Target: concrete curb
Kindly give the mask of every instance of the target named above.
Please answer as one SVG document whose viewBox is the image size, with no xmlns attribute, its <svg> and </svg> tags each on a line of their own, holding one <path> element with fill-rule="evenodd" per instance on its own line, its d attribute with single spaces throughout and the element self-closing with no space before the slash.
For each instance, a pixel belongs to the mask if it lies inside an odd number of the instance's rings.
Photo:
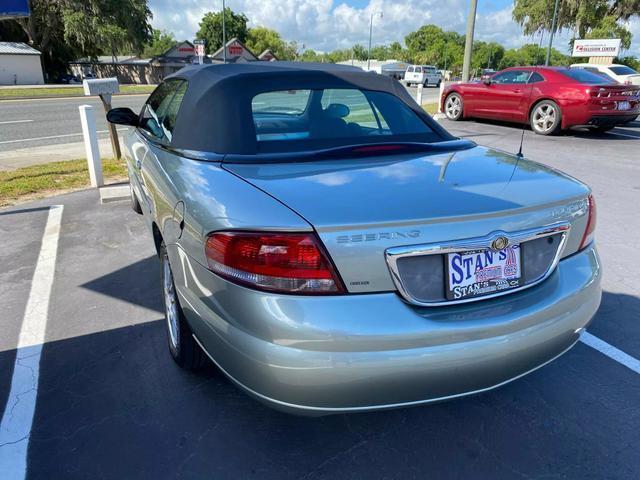
<svg viewBox="0 0 640 480">
<path fill-rule="evenodd" d="M 101 204 L 111 203 L 116 202 L 128 200 L 130 197 L 129 183 L 125 184 L 120 184 L 100 187 L 99 190 L 100 200 Z"/>
</svg>

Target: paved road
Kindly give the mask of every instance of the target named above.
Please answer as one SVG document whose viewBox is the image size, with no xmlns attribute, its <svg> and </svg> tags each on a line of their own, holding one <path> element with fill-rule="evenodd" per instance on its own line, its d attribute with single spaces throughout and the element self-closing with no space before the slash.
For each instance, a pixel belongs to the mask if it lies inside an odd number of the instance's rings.
<svg viewBox="0 0 640 480">
<path fill-rule="evenodd" d="M 103 108 L 99 99 L 93 97 L 81 98 L 69 98 L 26 100 L 6 100 L 0 101 L 0 152 L 24 148 L 78 142 L 82 142 L 82 135 L 78 107 L 84 104 L 93 105 L 96 121 L 96 127 L 98 131 L 104 131 L 107 127 Z M 140 110 L 148 95 L 127 95 L 115 96 L 113 102 L 114 107 L 128 106 L 136 111 Z M 99 135 L 108 138 L 108 134 L 104 132 Z"/>
<path fill-rule="evenodd" d="M 21 413 L 31 397 L 35 407 L 27 458 L 29 478 L 253 478 L 266 479 L 457 478 L 500 479 L 505 478 L 640 479 L 640 428 L 640 375 L 581 343 L 559 360 L 522 379 L 497 390 L 451 402 L 405 410 L 316 418 L 301 418 L 274 412 L 244 395 L 212 368 L 191 375 L 178 370 L 169 357 L 163 328 L 158 263 L 141 219 L 125 204 L 99 205 L 96 192 L 86 191 L 35 202 L 0 212 L 1 257 L 0 284 L 0 412 Z M 544 138 L 525 132 L 525 155 L 562 169 L 592 185 L 598 201 L 598 241 L 605 271 L 603 304 L 589 332 L 636 358 L 640 358 L 640 270 L 640 255 L 633 242 L 640 230 L 640 218 L 635 211 L 640 199 L 640 124 L 599 136 L 577 132 L 554 138 Z M 10 391 L 17 344 L 50 205 L 64 205 L 46 325 L 46 340 L 41 353 L 37 399 L 28 390 L 20 400 L 4 407 Z M 512 152 L 517 150 L 521 129 L 499 124 L 470 122 L 444 124 L 457 134 Z M 13 445 L 0 445 L 0 455 Z"/>
<path fill-rule="evenodd" d="M 94 107 L 97 129 L 101 137 L 108 138 L 106 122 L 101 102 L 96 97 L 83 98 L 15 100 L 0 101 L 0 152 L 6 152 L 23 148 L 72 143 L 82 141 L 81 129 L 78 110 L 78 105 L 89 104 Z M 148 95 L 128 95 L 114 96 L 113 107 L 129 107 L 136 111 L 140 110 Z M 439 94 L 439 88 L 424 88 L 423 93 L 423 103 L 436 102 Z M 416 95 L 416 88 L 408 88 L 414 99 Z"/>
</svg>

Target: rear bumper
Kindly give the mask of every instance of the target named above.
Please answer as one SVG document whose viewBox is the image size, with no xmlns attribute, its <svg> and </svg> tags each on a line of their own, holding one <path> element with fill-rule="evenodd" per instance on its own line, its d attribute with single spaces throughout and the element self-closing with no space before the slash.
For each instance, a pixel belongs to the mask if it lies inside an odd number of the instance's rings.
<svg viewBox="0 0 640 480">
<path fill-rule="evenodd" d="M 626 115 L 596 115 L 590 118 L 586 124 L 590 126 L 603 126 L 622 125 L 629 122 L 635 120 L 640 112 L 635 112 L 637 113 Z"/>
<path fill-rule="evenodd" d="M 415 308 L 404 303 L 396 293 L 311 297 L 264 294 L 231 284 L 212 274 L 177 249 L 170 253 L 174 267 L 182 306 L 198 341 L 213 360 L 231 379 L 250 394 L 273 407 L 297 413 L 312 415 L 394 408 L 444 400 L 495 388 L 542 366 L 568 350 L 578 339 L 580 331 L 587 326 L 599 306 L 601 272 L 596 248 L 592 247 L 560 262 L 555 272 L 543 284 L 505 297 L 457 306 Z"/>
</svg>

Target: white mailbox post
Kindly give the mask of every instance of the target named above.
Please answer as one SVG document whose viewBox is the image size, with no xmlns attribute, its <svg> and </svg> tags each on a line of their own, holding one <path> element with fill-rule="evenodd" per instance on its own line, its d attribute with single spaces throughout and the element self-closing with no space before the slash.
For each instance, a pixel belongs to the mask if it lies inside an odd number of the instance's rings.
<svg viewBox="0 0 640 480">
<path fill-rule="evenodd" d="M 88 96 L 98 95 L 101 99 L 106 114 L 111 108 L 111 100 L 112 94 L 119 93 L 119 84 L 117 78 L 106 78 L 102 79 L 88 79 L 83 80 L 84 94 Z M 117 159 L 121 158 L 121 153 L 115 125 L 108 123 L 108 128 L 109 130 L 112 149 Z"/>
<path fill-rule="evenodd" d="M 79 109 L 84 140 L 90 178 L 92 187 L 102 187 L 104 184 L 101 160 L 100 156 L 95 123 L 93 112 L 93 107 L 90 105 L 80 105 Z"/>
</svg>

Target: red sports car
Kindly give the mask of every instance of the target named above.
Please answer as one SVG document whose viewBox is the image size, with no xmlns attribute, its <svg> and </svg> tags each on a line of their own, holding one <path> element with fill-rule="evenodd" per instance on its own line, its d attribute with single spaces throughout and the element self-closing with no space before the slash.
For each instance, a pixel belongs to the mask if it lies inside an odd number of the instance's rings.
<svg viewBox="0 0 640 480">
<path fill-rule="evenodd" d="M 482 82 L 453 84 L 446 88 L 442 97 L 442 110 L 450 120 L 459 120 L 466 118 L 483 118 L 530 124 L 534 132 L 543 135 L 550 135 L 573 126 L 587 126 L 595 130 L 604 131 L 633 120 L 640 114 L 640 87 L 620 85 L 600 75 L 582 69 L 562 67 L 512 67 L 482 78 Z"/>
</svg>

